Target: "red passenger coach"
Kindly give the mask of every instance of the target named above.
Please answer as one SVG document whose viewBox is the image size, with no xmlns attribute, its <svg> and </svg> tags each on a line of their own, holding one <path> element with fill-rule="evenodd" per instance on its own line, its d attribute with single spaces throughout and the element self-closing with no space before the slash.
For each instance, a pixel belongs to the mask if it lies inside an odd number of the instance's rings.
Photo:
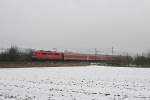
<svg viewBox="0 0 150 100">
<path fill-rule="evenodd" d="M 113 60 L 112 56 L 108 55 L 97 55 L 96 58 L 97 61 L 112 61 Z"/>
<path fill-rule="evenodd" d="M 81 61 L 95 61 L 96 59 L 95 55 L 89 54 L 84 54 L 70 53 L 64 53 L 64 60 L 74 60 L 78 61 L 76 60 Z"/>
<path fill-rule="evenodd" d="M 82 61 L 86 61 L 87 60 L 87 56 L 84 54 L 80 54 L 68 53 L 64 53 L 64 60 L 77 60 L 75 61 L 79 60 Z"/>
<path fill-rule="evenodd" d="M 87 60 L 90 61 L 95 61 L 96 59 L 95 55 L 89 55 L 91 54 L 87 55 Z"/>
</svg>

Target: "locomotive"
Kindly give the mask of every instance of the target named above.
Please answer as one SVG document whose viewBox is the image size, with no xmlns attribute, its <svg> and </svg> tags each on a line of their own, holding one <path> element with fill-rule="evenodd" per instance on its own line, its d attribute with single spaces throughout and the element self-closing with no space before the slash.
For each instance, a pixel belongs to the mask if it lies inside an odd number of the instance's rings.
<svg viewBox="0 0 150 100">
<path fill-rule="evenodd" d="M 124 62 L 127 61 L 127 57 L 123 56 L 113 55 L 102 55 L 96 54 L 98 55 L 94 54 L 88 54 L 72 53 L 67 53 L 59 52 L 47 51 L 39 50 L 41 51 L 37 51 L 33 54 L 32 58 L 36 59 L 37 60 L 55 61 L 73 61 L 88 62 L 99 62 L 115 65 L 119 65 Z"/>
</svg>

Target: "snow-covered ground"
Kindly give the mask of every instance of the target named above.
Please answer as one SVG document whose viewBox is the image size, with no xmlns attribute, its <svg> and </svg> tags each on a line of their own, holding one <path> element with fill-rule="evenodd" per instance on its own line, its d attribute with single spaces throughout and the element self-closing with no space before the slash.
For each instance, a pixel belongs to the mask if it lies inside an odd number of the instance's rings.
<svg viewBox="0 0 150 100">
<path fill-rule="evenodd" d="M 45 68 L 20 68 L 4 69 L 0 69 L 0 100 L 150 100 L 150 69 L 148 68 L 132 68 L 114 67 L 92 66 L 88 66 L 86 67 L 57 67 Z"/>
</svg>

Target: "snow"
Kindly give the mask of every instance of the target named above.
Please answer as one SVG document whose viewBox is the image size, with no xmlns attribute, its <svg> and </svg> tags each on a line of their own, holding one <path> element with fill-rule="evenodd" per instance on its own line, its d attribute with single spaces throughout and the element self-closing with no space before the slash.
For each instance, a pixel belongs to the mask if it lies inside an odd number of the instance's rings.
<svg viewBox="0 0 150 100">
<path fill-rule="evenodd" d="M 150 100 L 150 69 L 148 68 L 131 68 L 121 67 L 87 66 L 81 67 L 83 66 L 79 67 L 53 67 L 47 68 L 49 67 L 35 68 L 18 68 L 0 69 L 0 100 Z"/>
</svg>

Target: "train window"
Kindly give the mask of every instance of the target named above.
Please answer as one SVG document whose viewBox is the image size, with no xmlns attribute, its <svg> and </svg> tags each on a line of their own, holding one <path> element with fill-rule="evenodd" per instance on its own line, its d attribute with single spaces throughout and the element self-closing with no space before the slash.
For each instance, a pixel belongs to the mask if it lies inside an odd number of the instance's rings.
<svg viewBox="0 0 150 100">
<path fill-rule="evenodd" d="M 46 55 L 48 53 L 43 53 L 41 54 Z"/>
<path fill-rule="evenodd" d="M 54 55 L 60 55 L 58 53 L 54 53 Z"/>
</svg>

